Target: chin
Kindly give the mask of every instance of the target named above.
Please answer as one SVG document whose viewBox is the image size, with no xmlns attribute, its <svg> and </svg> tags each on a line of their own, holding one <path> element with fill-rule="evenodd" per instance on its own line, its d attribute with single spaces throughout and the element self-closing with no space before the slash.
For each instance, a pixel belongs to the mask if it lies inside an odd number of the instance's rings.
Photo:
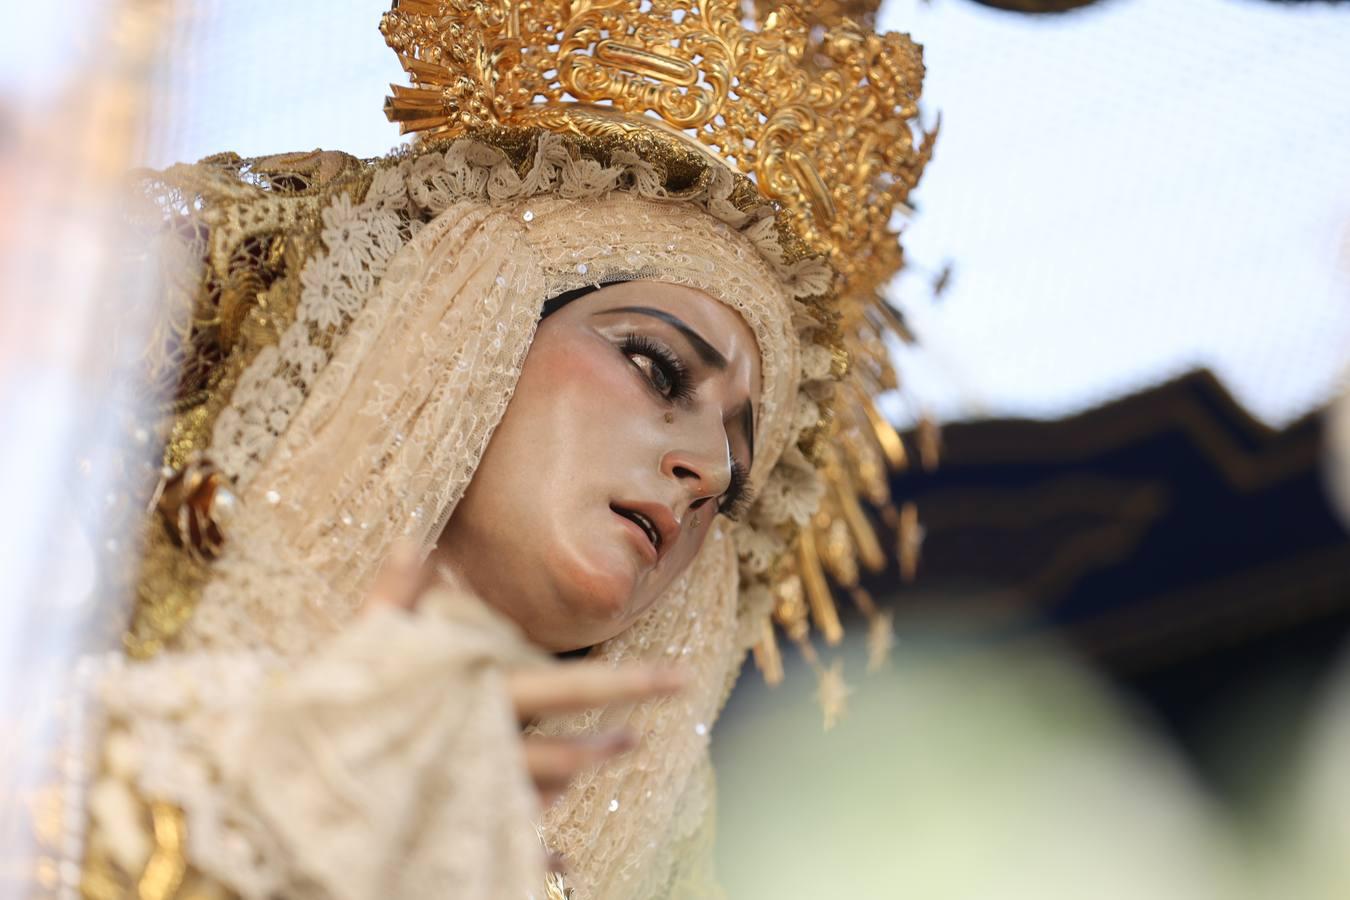
<svg viewBox="0 0 1350 900">
<path fill-rule="evenodd" d="M 567 612 L 575 621 L 589 625 L 594 624 L 598 630 L 606 630 L 624 618 L 630 609 L 636 584 L 632 572 L 612 559 L 590 559 L 575 556 L 552 568 L 559 598 Z"/>
<path fill-rule="evenodd" d="M 631 577 L 609 577 L 589 569 L 581 572 L 570 570 L 559 571 L 552 615 L 537 623 L 538 631 L 528 627 L 524 629 L 531 640 L 549 652 L 562 653 L 589 648 L 608 640 L 623 631 L 633 620 L 634 598 L 634 584 Z"/>
</svg>

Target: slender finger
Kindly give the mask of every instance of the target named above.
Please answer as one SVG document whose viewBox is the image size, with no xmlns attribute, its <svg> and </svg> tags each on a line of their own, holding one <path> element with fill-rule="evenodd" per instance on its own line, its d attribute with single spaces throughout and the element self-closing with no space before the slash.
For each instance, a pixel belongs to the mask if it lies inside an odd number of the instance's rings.
<svg viewBox="0 0 1350 900">
<path fill-rule="evenodd" d="M 613 668 L 602 662 L 576 662 L 551 666 L 516 670 L 509 676 L 508 689 L 521 719 L 530 719 L 543 714 L 587 709 L 615 702 L 627 702 L 676 693 L 686 685 L 687 677 L 680 669 L 635 665 Z"/>
<path fill-rule="evenodd" d="M 565 738 L 533 736 L 525 740 L 525 756 L 527 769 L 541 795 L 561 792 L 577 774 L 633 747 L 635 742 L 631 736 L 623 731 L 609 734 L 584 738 Z"/>
<path fill-rule="evenodd" d="M 419 554 L 415 545 L 401 541 L 394 546 L 379 570 L 367 600 L 367 608 L 374 608 L 383 605 L 409 610 L 415 608 L 417 600 L 424 589 L 427 576 L 426 567 L 419 565 Z"/>
</svg>

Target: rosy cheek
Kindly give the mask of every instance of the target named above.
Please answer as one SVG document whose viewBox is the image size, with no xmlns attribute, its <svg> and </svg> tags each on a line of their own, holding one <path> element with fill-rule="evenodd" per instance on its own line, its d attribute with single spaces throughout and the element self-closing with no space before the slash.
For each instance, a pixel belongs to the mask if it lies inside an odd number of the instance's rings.
<svg viewBox="0 0 1350 900">
<path fill-rule="evenodd" d="M 609 406 L 617 396 L 628 400 L 632 394 L 640 395 L 640 389 L 630 370 L 632 365 L 606 340 L 596 336 L 555 343 L 539 362 L 538 372 L 554 389 L 577 388 L 593 401 L 595 406 L 612 410 Z"/>
</svg>

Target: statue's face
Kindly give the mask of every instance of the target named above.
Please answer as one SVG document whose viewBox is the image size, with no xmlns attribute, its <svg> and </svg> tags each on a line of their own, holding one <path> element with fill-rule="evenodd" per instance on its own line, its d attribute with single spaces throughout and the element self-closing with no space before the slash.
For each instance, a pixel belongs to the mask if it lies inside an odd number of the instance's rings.
<svg viewBox="0 0 1350 900">
<path fill-rule="evenodd" d="M 718 514 L 732 514 L 753 458 L 753 431 L 761 385 L 760 358 L 753 332 L 734 310 L 692 287 L 638 280 L 606 287 L 574 300 L 542 321 L 509 405 L 464 496 L 439 539 L 437 555 L 546 650 L 563 651 L 594 645 L 620 632 L 651 606 L 694 559 Z"/>
</svg>

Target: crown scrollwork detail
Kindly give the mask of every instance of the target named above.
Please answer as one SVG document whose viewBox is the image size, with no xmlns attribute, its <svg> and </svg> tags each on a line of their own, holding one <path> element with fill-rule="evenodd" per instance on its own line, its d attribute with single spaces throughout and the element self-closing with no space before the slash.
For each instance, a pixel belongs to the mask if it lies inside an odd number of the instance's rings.
<svg viewBox="0 0 1350 900">
<path fill-rule="evenodd" d="M 902 208 L 930 155 L 933 135 L 922 133 L 917 125 L 923 66 L 920 48 L 902 34 L 878 35 L 845 18 L 823 28 L 788 3 L 747 24 L 737 0 L 399 0 L 381 21 L 381 31 L 409 74 L 411 86 L 394 85 L 385 112 L 403 131 L 450 137 L 486 127 L 539 127 L 595 135 L 641 130 L 675 138 L 754 180 L 763 194 L 780 204 L 789 225 L 813 252 L 826 254 L 846 287 L 867 281 L 896 238 L 890 227 L 892 213 Z"/>
</svg>

